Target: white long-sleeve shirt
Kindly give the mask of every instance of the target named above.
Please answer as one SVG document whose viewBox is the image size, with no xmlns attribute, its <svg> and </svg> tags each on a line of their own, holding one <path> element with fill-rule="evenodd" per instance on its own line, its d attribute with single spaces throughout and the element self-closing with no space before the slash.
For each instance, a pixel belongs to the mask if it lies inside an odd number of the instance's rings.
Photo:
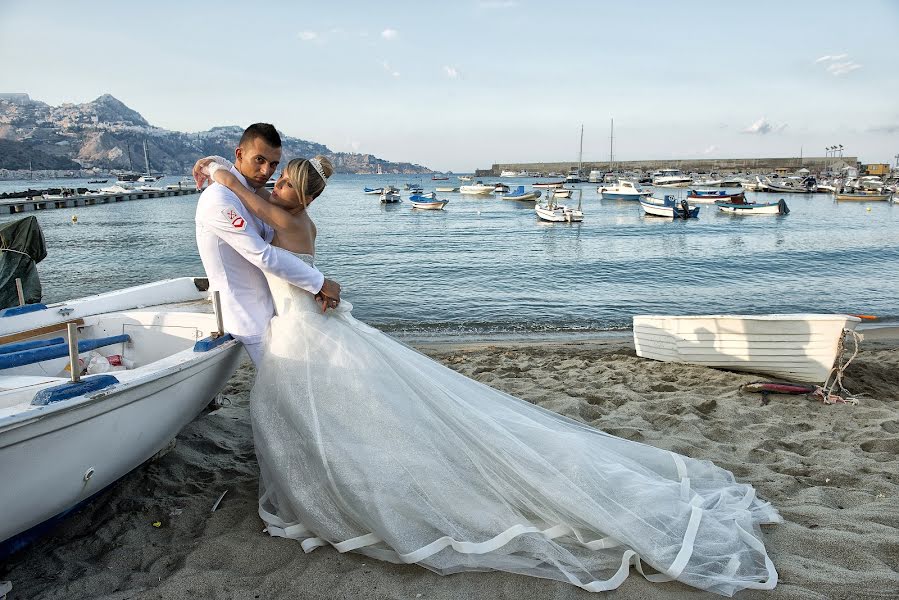
<svg viewBox="0 0 899 600">
<path fill-rule="evenodd" d="M 212 290 L 220 292 L 224 326 L 228 332 L 248 343 L 260 342 L 275 311 L 264 272 L 272 274 L 314 294 L 319 292 L 324 282 L 322 273 L 308 265 L 292 253 L 269 245 L 275 232 L 243 206 L 238 197 L 225 186 L 213 182 L 199 197 L 195 218 L 198 250 Z M 237 169 L 229 169 L 248 189 L 252 189 Z"/>
</svg>

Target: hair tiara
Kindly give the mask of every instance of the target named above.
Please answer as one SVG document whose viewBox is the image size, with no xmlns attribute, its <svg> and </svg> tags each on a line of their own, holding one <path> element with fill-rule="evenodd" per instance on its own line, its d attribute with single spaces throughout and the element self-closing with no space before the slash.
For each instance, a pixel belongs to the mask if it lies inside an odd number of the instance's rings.
<svg viewBox="0 0 899 600">
<path fill-rule="evenodd" d="M 315 169 L 325 183 L 328 181 L 328 177 L 325 176 L 321 161 L 316 157 L 307 160 Z"/>
</svg>

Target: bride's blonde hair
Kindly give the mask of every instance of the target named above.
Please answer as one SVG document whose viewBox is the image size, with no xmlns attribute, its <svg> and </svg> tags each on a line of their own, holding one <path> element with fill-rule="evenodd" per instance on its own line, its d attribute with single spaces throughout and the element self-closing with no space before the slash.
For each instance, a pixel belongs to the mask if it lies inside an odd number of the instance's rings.
<svg viewBox="0 0 899 600">
<path fill-rule="evenodd" d="M 310 201 L 315 199 L 324 191 L 326 184 L 326 179 L 331 177 L 333 173 L 333 167 L 329 159 L 318 154 L 314 159 L 318 161 L 322 169 L 325 179 L 321 175 L 309 159 L 299 158 L 291 160 L 285 168 L 284 173 L 293 187 L 297 192 L 300 201 L 305 209 Z"/>
</svg>

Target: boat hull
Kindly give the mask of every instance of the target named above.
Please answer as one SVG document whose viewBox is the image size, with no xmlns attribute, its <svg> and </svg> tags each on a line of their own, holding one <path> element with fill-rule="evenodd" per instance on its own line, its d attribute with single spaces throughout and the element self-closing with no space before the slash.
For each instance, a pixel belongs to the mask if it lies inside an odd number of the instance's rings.
<svg viewBox="0 0 899 600">
<path fill-rule="evenodd" d="M 754 372 L 797 381 L 823 384 L 833 368 L 844 329 L 853 330 L 861 319 L 847 315 L 797 314 L 752 316 L 742 315 L 667 316 L 646 315 L 633 317 L 634 342 L 638 356 L 665 362 L 680 362 L 738 371 Z"/>
<path fill-rule="evenodd" d="M 723 212 L 738 215 L 776 215 L 785 214 L 786 206 L 780 202 L 775 203 L 755 204 L 751 203 L 743 204 L 733 204 L 716 202 L 716 206 Z"/>
<path fill-rule="evenodd" d="M 836 201 L 885 201 L 890 199 L 891 194 L 871 194 L 859 193 L 839 194 L 835 194 Z"/>
<path fill-rule="evenodd" d="M 232 340 L 208 352 L 183 351 L 170 356 L 164 368 L 121 383 L 108 390 L 66 400 L 29 412 L 26 419 L 11 417 L 0 419 L 0 479 L 16 484 L 0 486 L 0 503 L 5 516 L 0 522 L 0 541 L 5 541 L 71 509 L 110 485 L 167 447 L 185 425 L 195 418 L 220 391 L 237 367 L 242 357 L 242 345 Z"/>
</svg>

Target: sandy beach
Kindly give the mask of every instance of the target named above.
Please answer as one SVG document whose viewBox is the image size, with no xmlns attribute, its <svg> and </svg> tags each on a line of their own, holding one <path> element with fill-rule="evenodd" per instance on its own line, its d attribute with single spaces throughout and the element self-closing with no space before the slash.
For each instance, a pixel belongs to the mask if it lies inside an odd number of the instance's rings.
<svg viewBox="0 0 899 600">
<path fill-rule="evenodd" d="M 763 406 L 759 395 L 741 392 L 741 385 L 764 377 L 640 359 L 627 339 L 505 343 L 435 344 L 417 346 L 424 352 L 465 375 L 618 436 L 714 462 L 753 486 L 779 509 L 786 522 L 764 528 L 766 546 L 781 578 L 773 592 L 742 592 L 736 597 L 777 599 L 894 598 L 899 586 L 899 335 L 894 331 L 868 335 L 844 379 L 847 389 L 864 396 L 859 405 L 825 405 L 801 396 L 774 396 Z M 449 599 L 476 598 L 600 598 L 563 583 L 500 573 L 467 573 L 442 577 L 416 566 L 399 566 L 324 547 L 305 555 L 296 541 L 269 537 L 257 515 L 257 472 L 247 400 L 255 371 L 246 362 L 225 388 L 225 407 L 202 414 L 181 433 L 173 450 L 132 473 L 50 534 L 0 565 L 0 580 L 12 581 L 10 599 L 79 598 L 122 600 L 129 598 L 374 598 Z M 716 597 L 678 583 L 651 584 L 634 571 L 610 599 Z M 210 510 L 223 492 L 224 496 L 215 512 Z"/>
</svg>

